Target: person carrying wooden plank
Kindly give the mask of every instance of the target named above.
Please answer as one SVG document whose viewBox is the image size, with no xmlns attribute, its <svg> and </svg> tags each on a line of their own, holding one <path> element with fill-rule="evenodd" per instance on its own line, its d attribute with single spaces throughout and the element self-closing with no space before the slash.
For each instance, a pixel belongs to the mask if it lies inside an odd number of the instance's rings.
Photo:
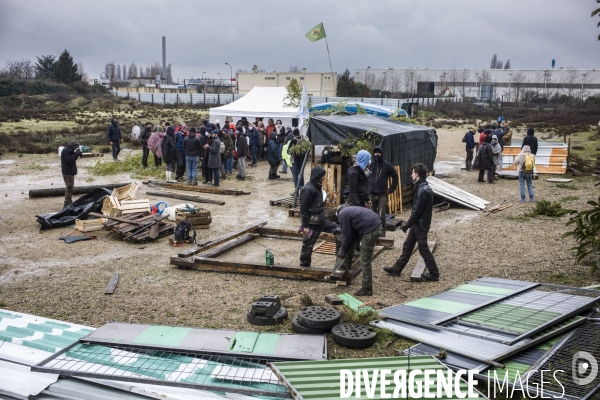
<svg viewBox="0 0 600 400">
<path fill-rule="evenodd" d="M 393 276 L 400 276 L 410 258 L 416 242 L 417 243 L 419 252 L 425 263 L 426 268 L 430 272 L 421 274 L 422 281 L 438 281 L 440 276 L 436 261 L 428 246 L 427 237 L 430 227 L 432 218 L 433 202 L 434 197 L 433 192 L 427 182 L 427 169 L 424 164 L 418 163 L 411 167 L 414 185 L 414 200 L 410 218 L 401 228 L 405 232 L 409 230 L 407 237 L 403 245 L 403 250 L 401 255 L 392 267 L 384 267 L 384 271 Z"/>
<path fill-rule="evenodd" d="M 398 175 L 392 165 L 383 159 L 383 149 L 379 146 L 375 146 L 373 153 L 373 161 L 371 164 L 371 173 L 368 178 L 369 190 L 369 196 L 371 203 L 371 210 L 380 216 L 382 227 L 382 236 L 386 236 L 386 214 L 388 203 L 388 195 L 396 190 L 398 183 Z M 391 178 L 391 185 L 388 187 L 389 178 Z"/>
<path fill-rule="evenodd" d="M 341 239 L 339 225 L 326 219 L 323 200 L 322 187 L 323 180 L 326 174 L 325 169 L 317 165 L 312 169 L 309 183 L 305 184 L 300 194 L 300 201 L 301 227 L 304 234 L 300 258 L 300 266 L 305 267 L 310 267 L 313 247 L 317 241 L 321 232 L 333 233 L 336 237 L 336 250 L 338 250 Z"/>
<path fill-rule="evenodd" d="M 339 222 L 342 233 L 342 238 L 337 255 L 336 265 L 343 265 L 350 266 L 355 248 L 355 243 L 360 241 L 360 262 L 362 273 L 362 285 L 361 289 L 354 293 L 354 296 L 373 296 L 372 273 L 372 267 L 371 263 L 373 255 L 374 248 L 383 231 L 382 226 L 382 221 L 376 213 L 364 207 L 350 206 L 343 206 L 338 207 L 336 214 L 337 221 Z"/>
</svg>

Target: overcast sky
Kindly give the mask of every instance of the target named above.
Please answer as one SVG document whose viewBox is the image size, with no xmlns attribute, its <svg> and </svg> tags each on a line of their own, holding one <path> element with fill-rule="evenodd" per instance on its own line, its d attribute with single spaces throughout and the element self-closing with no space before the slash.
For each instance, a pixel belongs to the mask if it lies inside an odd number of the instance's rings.
<svg viewBox="0 0 600 400">
<path fill-rule="evenodd" d="M 98 78 L 107 63 L 147 66 L 161 60 L 161 36 L 167 37 L 167 63 L 172 63 L 174 80 L 201 76 L 206 71 L 205 77 L 229 77 L 228 61 L 233 67 L 233 73 L 239 69 L 251 70 L 253 64 L 268 71 L 288 71 L 291 66 L 305 67 L 309 71 L 329 71 L 325 39 L 311 44 L 303 35 L 320 22 L 324 22 L 334 71 L 341 72 L 348 67 L 353 75 L 355 68 L 421 67 L 458 68 L 487 68 L 494 53 L 502 60 L 510 59 L 513 68 L 549 68 L 554 57 L 558 67 L 600 68 L 599 18 L 591 18 L 590 13 L 599 5 L 593 0 L 438 0 L 416 1 L 393 0 L 361 1 L 283 0 L 157 1 L 2 0 L 0 4 L 0 63 L 17 59 L 34 59 L 40 55 L 58 55 L 66 48 L 77 62 L 82 61 L 88 76 Z"/>
</svg>

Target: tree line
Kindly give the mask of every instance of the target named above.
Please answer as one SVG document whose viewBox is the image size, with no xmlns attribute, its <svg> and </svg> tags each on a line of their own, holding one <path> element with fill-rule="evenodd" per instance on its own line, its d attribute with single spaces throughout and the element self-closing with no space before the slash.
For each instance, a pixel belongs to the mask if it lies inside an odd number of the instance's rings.
<svg viewBox="0 0 600 400">
<path fill-rule="evenodd" d="M 54 55 L 43 55 L 37 57 L 37 62 L 33 63 L 32 61 L 27 59 L 17 60 L 8 60 L 0 70 L 0 78 L 9 79 L 17 79 L 30 80 L 34 79 L 43 80 L 48 80 L 65 84 L 72 84 L 83 80 L 87 78 L 82 63 L 76 63 L 66 48 L 57 59 Z"/>
<path fill-rule="evenodd" d="M 138 67 L 133 61 L 128 67 L 126 64 L 115 64 L 113 61 L 105 64 L 103 73 L 105 78 L 117 86 L 127 86 L 130 80 L 136 78 L 154 78 L 158 75 L 163 76 L 162 67 L 159 62 L 156 62 L 152 65 L 144 67 L 142 66 Z M 170 63 L 166 69 L 166 78 L 166 83 L 169 84 L 173 82 L 171 66 Z"/>
</svg>

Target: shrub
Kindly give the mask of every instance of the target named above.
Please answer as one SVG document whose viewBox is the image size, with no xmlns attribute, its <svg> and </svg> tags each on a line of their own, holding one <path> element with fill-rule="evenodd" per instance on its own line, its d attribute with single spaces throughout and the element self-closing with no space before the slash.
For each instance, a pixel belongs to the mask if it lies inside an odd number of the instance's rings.
<svg viewBox="0 0 600 400">
<path fill-rule="evenodd" d="M 581 211 L 569 210 L 565 210 L 561 213 L 565 214 L 568 213 L 573 215 L 565 226 L 573 226 L 573 230 L 567 232 L 562 235 L 563 238 L 571 236 L 576 240 L 579 245 L 572 248 L 571 250 L 576 250 L 576 262 L 578 263 L 587 256 L 591 256 L 597 258 L 600 254 L 600 204 L 590 200 L 587 204 L 593 207 L 589 210 Z M 590 271 L 592 275 L 600 266 L 600 259 L 597 259 Z"/>
<path fill-rule="evenodd" d="M 560 202 L 552 202 L 545 200 L 539 200 L 536 204 L 532 211 L 526 215 L 532 217 L 538 216 L 542 216 L 557 217 L 563 214 L 560 212 L 563 210 Z"/>
</svg>

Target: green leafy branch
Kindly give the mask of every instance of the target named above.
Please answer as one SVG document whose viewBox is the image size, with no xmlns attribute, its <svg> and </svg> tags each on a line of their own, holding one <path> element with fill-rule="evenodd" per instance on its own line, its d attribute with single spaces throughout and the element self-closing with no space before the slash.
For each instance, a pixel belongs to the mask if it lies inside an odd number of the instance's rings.
<svg viewBox="0 0 600 400">
<path fill-rule="evenodd" d="M 588 201 L 587 204 L 592 206 L 592 208 L 584 211 L 566 210 L 561 211 L 561 214 L 572 214 L 571 218 L 566 224 L 566 226 L 572 226 L 573 230 L 563 233 L 562 238 L 572 236 L 579 245 L 570 249 L 576 251 L 576 262 L 578 263 L 587 256 L 592 256 L 598 258 L 590 271 L 592 275 L 600 266 L 600 204 L 593 201 Z"/>
</svg>

